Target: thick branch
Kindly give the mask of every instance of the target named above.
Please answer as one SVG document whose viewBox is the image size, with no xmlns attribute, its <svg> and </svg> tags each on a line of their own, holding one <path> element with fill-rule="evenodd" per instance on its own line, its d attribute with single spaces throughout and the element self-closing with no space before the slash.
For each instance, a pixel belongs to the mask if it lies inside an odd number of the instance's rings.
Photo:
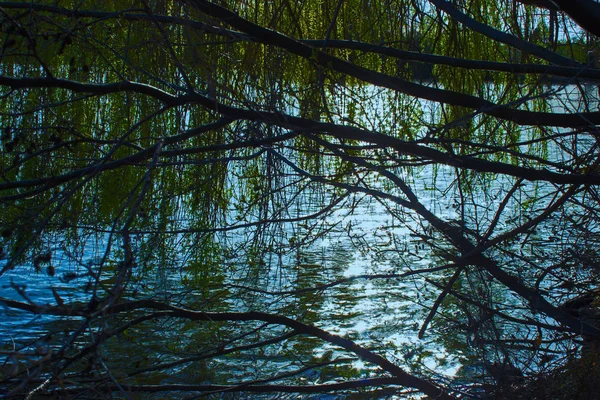
<svg viewBox="0 0 600 400">
<path fill-rule="evenodd" d="M 587 31 L 597 36 L 600 36 L 600 4 L 592 0 L 553 0 L 559 7 L 560 10 L 566 13 L 581 27 Z"/>
<path fill-rule="evenodd" d="M 387 46 L 349 40 L 300 40 L 300 42 L 316 47 L 360 50 L 367 53 L 372 53 L 385 55 L 403 60 L 420 62 L 441 65 L 445 65 L 472 70 L 486 70 L 511 73 L 512 74 L 536 74 L 552 76 L 559 76 L 568 78 L 589 79 L 597 80 L 600 79 L 600 70 L 583 66 L 579 67 L 574 67 L 554 65 L 511 63 L 498 62 L 483 60 L 474 60 L 403 50 Z"/>
<path fill-rule="evenodd" d="M 569 66 L 582 66 L 582 64 L 531 43 L 518 38 L 513 35 L 508 34 L 495 29 L 487 25 L 475 20 L 462 12 L 452 5 L 449 1 L 443 0 L 428 0 L 432 3 L 439 9 L 444 11 L 453 18 L 473 30 L 500 42 L 507 44 L 520 50 L 524 51 L 558 65 Z M 572 0 L 565 0 L 568 2 Z"/>
</svg>

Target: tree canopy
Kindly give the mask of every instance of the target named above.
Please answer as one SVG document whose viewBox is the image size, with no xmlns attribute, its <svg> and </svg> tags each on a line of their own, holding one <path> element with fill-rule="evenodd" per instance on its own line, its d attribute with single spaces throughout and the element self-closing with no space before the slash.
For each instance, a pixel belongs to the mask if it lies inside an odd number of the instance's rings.
<svg viewBox="0 0 600 400">
<path fill-rule="evenodd" d="M 0 303 L 3 307 L 0 390 L 7 398 L 42 395 L 93 398 L 272 395 L 323 393 L 363 393 L 370 397 L 479 398 L 490 393 L 516 398 L 588 398 L 600 388 L 600 376 L 588 372 L 597 361 L 600 336 L 598 276 L 600 154 L 598 150 L 600 4 L 592 0 L 410 0 L 134 1 L 57 0 L 32 2 L 0 2 L 1 56 L 0 251 Z"/>
</svg>

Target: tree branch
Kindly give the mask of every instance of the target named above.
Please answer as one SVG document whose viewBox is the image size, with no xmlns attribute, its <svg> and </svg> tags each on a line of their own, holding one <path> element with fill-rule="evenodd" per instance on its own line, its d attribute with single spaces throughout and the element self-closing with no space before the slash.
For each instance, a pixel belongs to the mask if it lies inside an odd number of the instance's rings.
<svg viewBox="0 0 600 400">
<path fill-rule="evenodd" d="M 454 399 L 441 388 L 431 382 L 408 373 L 404 370 L 383 357 L 361 346 L 353 341 L 328 332 L 320 328 L 280 315 L 252 311 L 248 312 L 206 312 L 189 310 L 154 300 L 141 300 L 137 301 L 128 301 L 112 305 L 96 312 L 96 314 L 113 315 L 138 310 L 147 309 L 160 311 L 149 316 L 138 317 L 136 321 L 141 321 L 158 316 L 187 319 L 191 321 L 222 322 L 260 321 L 272 324 L 285 326 L 299 333 L 316 337 L 327 342 L 341 347 L 350 352 L 354 353 L 362 359 L 378 366 L 395 377 L 397 384 L 418 389 L 422 392 L 436 399 L 449 400 Z M 52 315 L 65 315 L 69 307 L 44 307 L 32 308 L 32 305 L 20 302 L 10 301 L 11 307 L 37 313 L 46 313 Z M 124 329 L 116 329 L 115 333 L 120 332 Z"/>
</svg>

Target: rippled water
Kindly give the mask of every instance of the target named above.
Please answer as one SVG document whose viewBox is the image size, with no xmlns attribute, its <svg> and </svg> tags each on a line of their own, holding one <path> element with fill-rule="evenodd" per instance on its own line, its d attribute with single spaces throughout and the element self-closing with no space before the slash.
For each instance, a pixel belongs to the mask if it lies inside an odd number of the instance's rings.
<svg viewBox="0 0 600 400">
<path fill-rule="evenodd" d="M 439 292 L 424 281 L 424 275 L 385 279 L 354 279 L 317 292 L 280 293 L 297 289 L 309 288 L 363 275 L 384 274 L 403 274 L 440 265 L 440 258 L 423 244 L 419 234 L 431 234 L 414 214 L 400 209 L 390 201 L 379 201 L 366 195 L 356 194 L 348 197 L 344 205 L 327 217 L 300 223 L 283 223 L 276 229 L 265 233 L 266 241 L 285 245 L 301 239 L 307 244 L 295 246 L 292 252 L 279 251 L 277 247 L 257 255 L 256 266 L 249 265 L 249 255 L 236 253 L 237 245 L 246 244 L 255 231 L 252 227 L 220 234 L 221 245 L 230 253 L 220 271 L 223 275 L 222 285 L 230 290 L 223 300 L 225 308 L 238 311 L 257 310 L 286 314 L 314 324 L 333 333 L 350 338 L 370 349 L 375 350 L 397 364 L 410 367 L 418 364 L 432 373 L 454 376 L 468 355 L 469 347 L 464 333 L 439 326 L 429 329 L 422 340 L 417 336 L 427 313 Z M 88 303 L 91 295 L 89 269 L 99 265 L 105 248 L 104 236 L 86 243 L 82 257 L 69 257 L 58 245 L 52 256 L 55 273 L 44 270 L 37 271 L 31 266 L 23 266 L 0 276 L 0 297 L 39 304 L 56 304 L 58 295 L 62 301 Z M 459 194 L 456 187 L 454 170 L 444 167 L 422 167 L 402 174 L 425 206 L 444 220 L 457 220 Z M 65 322 L 46 316 L 38 316 L 3 308 L 0 312 L 0 339 L 5 350 L 14 349 L 16 341 L 35 343 L 48 329 L 61 330 Z M 160 268 L 148 271 L 142 267 L 134 273 L 133 288 L 136 298 L 170 296 L 182 287 L 182 281 L 189 273 L 183 268 Z M 260 376 L 261 368 L 288 368 L 290 359 L 273 352 L 260 355 L 239 356 L 234 360 L 223 358 L 216 361 L 223 370 L 243 378 L 253 373 Z M 509 187 L 505 179 L 499 178 L 487 193 L 473 193 L 472 204 L 486 204 L 488 214 L 481 208 L 471 217 L 489 220 Z M 307 215 L 318 210 L 331 199 L 331 193 L 304 194 L 289 211 L 290 216 Z M 174 334 L 173 326 L 157 324 L 152 339 L 142 339 L 150 350 L 164 347 L 163 341 L 178 335 L 193 341 L 194 329 L 188 326 Z M 508 209 L 499 227 L 511 220 L 523 218 L 523 208 L 515 201 Z M 313 357 L 349 357 L 326 345 L 317 345 Z M 202 304 L 202 293 L 195 293 L 193 285 L 186 285 L 187 295 L 179 299 Z M 534 240 L 547 241 L 549 254 L 555 242 L 552 231 L 541 232 Z M 326 382 L 332 378 L 309 372 L 303 379 L 309 382 Z M 536 190 L 539 195 L 552 188 L 541 184 L 531 184 L 524 192 Z M 355 358 L 349 363 L 359 372 L 369 367 Z M 170 265 L 184 265 L 186 249 L 181 248 L 182 259 Z M 238 216 L 233 206 L 229 223 L 236 223 Z M 441 278 L 444 272 L 426 274 L 429 279 Z M 173 375 L 186 375 L 185 369 L 174 368 Z M 373 178 L 372 187 L 377 189 L 381 183 Z M 79 321 L 75 318 L 65 324 L 76 326 Z M 560 151 L 551 156 L 560 159 Z"/>
</svg>

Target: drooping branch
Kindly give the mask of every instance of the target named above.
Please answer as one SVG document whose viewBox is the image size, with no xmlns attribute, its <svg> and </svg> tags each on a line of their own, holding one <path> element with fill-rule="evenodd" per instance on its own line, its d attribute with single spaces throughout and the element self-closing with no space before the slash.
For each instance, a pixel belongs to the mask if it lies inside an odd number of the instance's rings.
<svg viewBox="0 0 600 400">
<path fill-rule="evenodd" d="M 81 93 L 91 93 L 99 95 L 104 95 L 122 92 L 130 92 L 142 94 L 156 99 L 166 104 L 173 106 L 184 104 L 186 101 L 185 97 L 177 97 L 153 86 L 141 83 L 126 81 L 102 84 L 88 83 L 83 83 L 66 79 L 59 79 L 51 77 L 35 78 L 18 78 L 0 75 L 0 85 L 15 89 L 48 88 L 59 88 Z"/>
<path fill-rule="evenodd" d="M 154 300 L 139 300 L 113 304 L 95 312 L 99 315 L 115 315 L 127 312 L 145 310 L 154 310 L 160 312 L 147 317 L 137 317 L 140 321 L 157 316 L 184 319 L 191 321 L 218 322 L 240 322 L 259 321 L 271 324 L 285 326 L 298 333 L 313 336 L 331 344 L 339 346 L 355 354 L 363 360 L 378 366 L 383 370 L 393 375 L 396 384 L 417 389 L 431 397 L 446 400 L 450 400 L 454 398 L 433 383 L 409 373 L 385 358 L 350 340 L 328 332 L 320 328 L 280 315 L 252 311 L 248 312 L 206 312 L 189 310 Z M 74 309 L 81 310 L 85 308 L 67 306 L 57 307 L 47 306 L 32 308 L 33 305 L 0 298 L 0 302 L 10 304 L 11 308 L 26 310 L 37 314 L 62 315 L 72 315 Z M 120 328 L 117 332 L 124 330 Z"/>
</svg>

